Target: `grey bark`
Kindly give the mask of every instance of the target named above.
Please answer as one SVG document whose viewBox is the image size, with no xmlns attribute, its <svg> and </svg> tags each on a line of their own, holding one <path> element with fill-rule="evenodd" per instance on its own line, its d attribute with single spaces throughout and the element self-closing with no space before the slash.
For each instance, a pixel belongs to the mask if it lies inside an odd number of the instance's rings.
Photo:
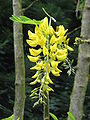
<svg viewBox="0 0 90 120">
<path fill-rule="evenodd" d="M 88 78 L 90 63 L 90 43 L 84 43 L 79 45 L 79 50 L 78 61 L 76 74 L 74 83 L 73 92 L 72 91 L 70 106 L 69 111 L 75 116 L 75 120 L 81 120 L 83 116 L 83 106 L 85 97 L 86 89 L 87 91 Z M 83 40 L 86 39 L 90 39 L 90 0 L 86 0 L 85 3 L 85 5 L 83 13 L 82 23 L 81 32 L 81 36 Z M 68 120 L 70 120 L 69 117 Z"/>
<path fill-rule="evenodd" d="M 25 99 L 25 72 L 24 57 L 23 42 L 23 35 L 22 28 L 22 24 L 16 23 L 14 22 L 13 26 L 14 38 L 14 48 L 15 64 L 15 76 L 16 74 L 15 78 L 16 76 L 15 81 L 15 97 L 14 112 L 14 120 L 18 120 L 16 119 L 20 118 L 20 120 L 23 120 L 24 109 Z M 13 0 L 13 14 L 17 16 L 23 15 L 22 14 L 22 0 Z"/>
</svg>

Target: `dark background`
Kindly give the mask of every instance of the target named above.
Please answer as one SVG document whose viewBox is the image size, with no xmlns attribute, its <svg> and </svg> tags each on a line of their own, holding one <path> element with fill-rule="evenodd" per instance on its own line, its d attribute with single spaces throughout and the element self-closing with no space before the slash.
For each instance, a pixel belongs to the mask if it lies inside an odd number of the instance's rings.
<svg viewBox="0 0 90 120">
<path fill-rule="evenodd" d="M 13 35 L 13 22 L 8 18 L 13 14 L 12 11 L 12 0 L 0 0 L 0 119 L 6 117 L 10 116 L 13 112 L 14 100 L 14 87 L 15 77 L 14 58 L 14 54 Z M 70 32 L 81 25 L 81 19 L 77 18 L 76 17 L 76 12 L 75 14 L 76 6 L 76 0 L 39 0 L 39 1 L 35 3 L 32 7 L 27 10 L 24 15 L 32 19 L 35 19 L 40 20 L 44 18 L 46 16 L 42 9 L 43 6 L 47 12 L 57 20 L 57 22 L 56 23 L 52 22 L 52 25 L 55 29 L 57 25 L 63 24 L 69 31 Z M 74 79 L 75 74 L 71 74 L 71 76 L 68 76 L 67 72 L 68 71 L 64 70 L 60 77 L 53 77 L 52 75 L 52 80 L 54 81 L 54 85 L 52 86 L 55 91 L 55 92 L 50 94 L 50 111 L 55 114 L 58 118 L 60 120 L 66 120 L 67 114 L 68 109 L 69 111 L 70 94 L 71 95 Z M 34 108 L 32 107 L 34 102 L 35 101 L 32 101 L 30 97 L 29 97 L 32 86 L 30 86 L 30 77 L 32 76 L 33 72 L 34 71 L 30 71 L 30 68 L 31 64 L 28 60 L 26 56 L 27 53 L 28 55 L 28 47 L 26 43 L 26 38 L 28 38 L 27 33 L 29 29 L 33 32 L 34 26 L 30 25 L 23 25 L 24 41 L 25 62 L 26 74 L 26 96 L 25 111 L 24 120 L 42 120 L 42 114 L 43 114 L 41 105 L 39 105 Z M 77 64 L 78 46 L 74 46 L 73 45 L 75 37 L 80 35 L 80 29 L 79 29 L 68 36 L 71 38 L 70 42 L 70 46 L 73 46 L 74 51 L 73 53 L 69 54 L 69 58 L 74 60 L 73 65 L 74 67 Z M 90 84 L 89 82 L 85 99 L 84 108 L 84 115 L 83 120 L 90 120 Z M 32 3 L 33 0 L 23 0 L 23 8 L 27 7 L 28 5 Z"/>
</svg>

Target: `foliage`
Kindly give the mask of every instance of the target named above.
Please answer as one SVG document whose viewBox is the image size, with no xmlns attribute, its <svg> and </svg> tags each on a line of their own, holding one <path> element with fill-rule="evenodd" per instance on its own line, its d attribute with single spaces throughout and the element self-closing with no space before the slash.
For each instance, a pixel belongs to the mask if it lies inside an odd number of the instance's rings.
<svg viewBox="0 0 90 120">
<path fill-rule="evenodd" d="M 67 112 L 68 116 L 69 116 L 70 120 L 75 120 L 75 117 L 69 112 Z"/>
<path fill-rule="evenodd" d="M 19 17 L 12 15 L 12 17 L 10 17 L 11 20 L 19 23 L 26 24 L 38 25 L 39 24 L 43 22 L 41 21 L 36 21 L 35 19 L 31 20 L 31 19 L 25 16 L 21 16 Z"/>
<path fill-rule="evenodd" d="M 1 50 L 0 57 L 0 106 L 0 119 L 11 115 L 13 110 L 14 98 L 14 63 L 13 44 L 12 23 L 9 19 L 9 18 L 12 14 L 12 0 L 0 0 L 0 52 Z M 80 20 L 77 20 L 75 16 L 75 12 L 76 6 L 74 2 L 74 0 L 39 0 L 39 1 L 35 3 L 32 7 L 27 10 L 24 14 L 30 18 L 41 19 L 43 19 L 45 16 L 41 8 L 44 7 L 48 12 L 51 15 L 57 20 L 56 23 L 52 22 L 54 29 L 56 25 L 62 24 L 71 31 L 77 27 L 81 25 Z M 50 75 L 52 77 L 52 81 L 55 80 L 53 86 L 53 90 L 54 88 L 55 92 L 52 92 L 50 96 L 50 111 L 51 111 L 56 114 L 60 120 L 66 118 L 67 116 L 67 112 L 69 107 L 70 95 L 72 90 L 72 86 L 74 81 L 74 74 L 72 74 L 68 77 L 66 72 L 68 71 L 64 70 L 63 69 L 63 73 L 61 73 L 60 80 L 54 76 Z M 30 98 L 29 95 L 33 88 L 34 87 L 29 84 L 32 79 L 27 76 L 31 76 L 35 74 L 35 71 L 30 71 L 30 67 L 31 67 L 36 64 L 30 63 L 26 57 L 25 56 L 26 76 L 26 95 L 25 114 L 25 120 L 42 120 L 42 111 L 38 105 L 36 108 L 32 108 L 33 102 L 36 102 Z M 89 82 L 85 101 L 84 105 L 84 109 L 85 113 L 83 119 L 84 120 L 89 120 L 90 118 L 90 114 L 89 116 L 90 110 L 90 99 L 89 95 L 90 91 L 90 82 Z M 27 45 L 25 41 L 28 36 L 27 35 L 27 31 L 29 28 L 32 32 L 34 27 L 33 27 L 29 25 L 25 25 L 24 28 L 24 41 L 25 45 L 24 46 L 25 54 L 29 52 L 28 51 Z M 77 62 L 77 48 L 75 45 L 73 54 L 68 53 L 69 58 L 74 58 L 73 66 L 75 66 Z M 73 39 L 77 36 L 79 36 L 80 30 L 80 29 L 69 35 L 69 36 L 72 40 L 70 40 L 70 44 L 71 46 L 73 42 Z M 27 7 L 28 5 L 32 3 L 32 0 L 23 0 L 23 8 Z M 62 66 L 61 68 L 59 64 L 60 69 L 62 69 Z"/>
<path fill-rule="evenodd" d="M 49 113 L 50 115 L 53 119 L 54 120 L 58 120 L 56 116 L 52 113 Z"/>
<path fill-rule="evenodd" d="M 69 116 L 70 120 L 75 120 L 75 117 L 69 112 L 67 112 L 68 116 Z M 50 115 L 53 119 L 54 120 L 58 120 L 58 119 L 53 113 L 49 113 Z"/>
</svg>

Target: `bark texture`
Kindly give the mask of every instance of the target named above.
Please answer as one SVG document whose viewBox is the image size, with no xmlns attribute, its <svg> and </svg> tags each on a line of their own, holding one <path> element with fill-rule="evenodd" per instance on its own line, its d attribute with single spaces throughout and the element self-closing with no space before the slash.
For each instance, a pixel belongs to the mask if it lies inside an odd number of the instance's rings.
<svg viewBox="0 0 90 120">
<path fill-rule="evenodd" d="M 69 111 L 75 116 L 75 120 L 81 120 L 83 116 L 83 106 L 85 97 L 86 89 L 87 91 L 88 78 L 90 63 L 90 43 L 84 43 L 79 45 L 79 50 L 78 61 L 76 74 L 74 84 L 73 91 L 71 97 L 70 107 Z M 86 39 L 90 39 L 90 0 L 86 0 L 85 3 L 85 5 L 83 13 L 82 23 L 81 32 L 81 36 L 83 40 Z M 70 120 L 69 117 L 68 120 Z"/>
<path fill-rule="evenodd" d="M 20 118 L 20 120 L 23 120 L 24 109 L 25 99 L 25 72 L 24 57 L 23 42 L 23 37 L 22 28 L 22 24 L 16 23 L 14 22 L 13 26 L 14 38 L 14 47 L 15 63 L 15 72 L 16 76 L 15 80 L 16 78 L 15 83 L 15 97 L 14 112 L 14 120 L 18 120 L 16 119 Z M 13 14 L 17 16 L 23 15 L 22 14 L 22 0 L 13 0 Z"/>
</svg>

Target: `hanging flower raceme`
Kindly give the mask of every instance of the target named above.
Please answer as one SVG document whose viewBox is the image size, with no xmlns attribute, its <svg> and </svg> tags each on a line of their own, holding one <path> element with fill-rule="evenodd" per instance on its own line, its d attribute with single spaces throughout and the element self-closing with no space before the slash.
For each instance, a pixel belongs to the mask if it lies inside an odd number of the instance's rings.
<svg viewBox="0 0 90 120">
<path fill-rule="evenodd" d="M 43 103 L 43 97 L 46 97 L 44 93 L 46 92 L 47 94 L 51 91 L 55 91 L 50 87 L 50 84 L 53 84 L 54 80 L 53 82 L 50 77 L 50 73 L 54 75 L 55 76 L 60 76 L 61 72 L 62 72 L 58 67 L 59 63 L 63 63 L 67 57 L 68 53 L 68 49 L 69 51 L 73 51 L 73 50 L 69 45 L 68 47 L 69 39 L 67 39 L 66 32 L 69 30 L 65 30 L 64 26 L 62 25 L 59 26 L 57 31 L 54 31 L 53 27 L 50 25 L 48 25 L 48 19 L 46 16 L 43 21 L 40 25 L 36 25 L 35 28 L 35 33 L 32 33 L 29 29 L 28 34 L 29 38 L 30 39 L 26 40 L 28 44 L 30 47 L 29 49 L 30 55 L 27 56 L 30 61 L 36 63 L 36 65 L 29 69 L 33 70 L 37 70 L 36 74 L 31 77 L 34 79 L 30 84 L 32 85 L 39 84 L 40 86 L 31 91 L 31 95 L 29 95 L 33 98 L 39 98 L 38 102 Z M 38 49 L 35 48 L 37 47 Z"/>
</svg>

